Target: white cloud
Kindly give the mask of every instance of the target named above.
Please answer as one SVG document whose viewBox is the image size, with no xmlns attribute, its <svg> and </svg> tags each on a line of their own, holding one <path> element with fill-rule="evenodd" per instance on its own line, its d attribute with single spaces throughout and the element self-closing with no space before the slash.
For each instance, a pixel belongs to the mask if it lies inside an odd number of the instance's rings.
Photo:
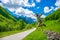
<svg viewBox="0 0 60 40">
<path fill-rule="evenodd" d="M 57 0 L 55 4 L 56 6 L 60 7 L 60 0 Z"/>
<path fill-rule="evenodd" d="M 42 0 L 36 0 L 36 2 L 40 2 Z"/>
<path fill-rule="evenodd" d="M 57 7 L 53 10 L 56 10 L 60 8 L 60 7 Z"/>
<path fill-rule="evenodd" d="M 33 12 L 27 9 L 25 9 L 21 7 L 16 10 L 16 14 L 20 16 L 23 15 L 27 17 L 32 17 L 30 18 L 36 19 L 36 17 L 35 17 Z"/>
<path fill-rule="evenodd" d="M 10 11 L 14 12 L 15 10 L 15 12 L 18 16 L 16 17 L 23 15 L 27 17 L 32 17 L 30 18 L 36 19 L 36 17 L 35 17 L 33 12 L 27 9 L 21 8 L 24 7 L 35 7 L 35 4 L 33 0 L 30 4 L 28 1 L 29 0 L 17 0 L 19 1 L 13 0 L 1 0 L 3 5 L 3 6 L 7 7 Z"/>
<path fill-rule="evenodd" d="M 3 2 L 1 3 L 0 4 L 1 5 L 2 5 L 6 7 L 11 11 L 13 12 L 17 10 L 15 9 L 18 9 L 20 7 L 35 7 L 35 3 L 34 2 L 30 3 L 29 4 L 28 0 L 17 0 L 19 1 L 13 0 L 0 0 Z"/>
<path fill-rule="evenodd" d="M 23 12 L 25 10 L 21 7 L 17 9 L 16 12 L 17 14 Z"/>
<path fill-rule="evenodd" d="M 56 0 L 55 6 L 56 4 L 57 7 L 53 10 L 58 10 L 56 9 L 60 8 L 60 0 Z"/>
<path fill-rule="evenodd" d="M 4 3 L 7 4 L 9 1 L 10 0 L 0 0 Z"/>
<path fill-rule="evenodd" d="M 35 3 L 32 3 L 33 8 L 35 5 Z"/>
<path fill-rule="evenodd" d="M 51 9 L 48 9 L 50 8 L 46 6 L 45 8 L 44 6 L 44 12 L 47 13 L 54 9 L 55 8 L 51 6 Z"/>
<path fill-rule="evenodd" d="M 47 16 L 43 15 L 42 14 L 41 18 L 45 18 Z"/>
<path fill-rule="evenodd" d="M 14 12 L 16 10 L 13 8 L 7 8 L 12 12 Z"/>
<path fill-rule="evenodd" d="M 21 7 L 19 6 L 30 7 L 35 7 L 35 3 L 34 2 L 30 3 L 29 4 L 28 0 L 17 0 L 19 1 L 13 0 L 2 0 L 3 5 L 8 6 L 13 6 L 11 7 L 15 6 L 16 8 L 16 6 Z"/>
<path fill-rule="evenodd" d="M 24 0 L 23 2 L 24 6 L 31 7 L 35 7 L 35 3 L 33 1 L 31 4 L 27 1 L 29 0 Z"/>
<path fill-rule="evenodd" d="M 2 2 L 1 4 L 0 2 L 0 6 L 3 6 Z"/>
<path fill-rule="evenodd" d="M 36 8 L 39 9 L 39 7 Z"/>
</svg>

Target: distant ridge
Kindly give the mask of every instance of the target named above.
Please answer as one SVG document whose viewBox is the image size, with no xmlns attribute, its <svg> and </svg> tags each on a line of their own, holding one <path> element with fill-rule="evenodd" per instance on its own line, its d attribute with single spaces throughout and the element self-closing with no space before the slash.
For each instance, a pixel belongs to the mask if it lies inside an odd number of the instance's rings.
<svg viewBox="0 0 60 40">
<path fill-rule="evenodd" d="M 11 19 L 15 21 L 17 21 L 16 18 L 15 18 L 6 10 L 4 10 L 6 9 L 0 6 L 0 15 L 4 16 L 6 18 Z"/>
<path fill-rule="evenodd" d="M 58 9 L 52 13 L 48 15 L 45 19 L 48 20 L 56 20 L 60 18 L 60 8 Z"/>
<path fill-rule="evenodd" d="M 29 17 L 23 16 L 25 15 L 21 16 L 20 15 L 17 19 L 17 15 L 10 11 L 6 8 L 4 8 L 0 6 L 0 15 L 4 17 L 4 19 L 8 18 L 6 19 L 12 19 L 13 21 L 17 21 L 21 19 L 27 23 L 31 23 L 35 22 L 34 19 L 33 19 Z M 0 21 L 2 19 L 1 17 Z"/>
</svg>

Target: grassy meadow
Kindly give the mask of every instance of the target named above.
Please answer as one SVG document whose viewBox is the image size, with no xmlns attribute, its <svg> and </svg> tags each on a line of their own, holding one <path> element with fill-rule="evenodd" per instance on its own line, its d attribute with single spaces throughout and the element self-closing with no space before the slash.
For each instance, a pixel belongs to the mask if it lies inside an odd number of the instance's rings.
<svg viewBox="0 0 60 40">
<path fill-rule="evenodd" d="M 29 35 L 22 40 L 48 40 L 46 35 L 45 32 L 45 31 L 50 30 L 55 32 L 59 32 L 60 34 L 60 9 L 59 9 L 55 11 L 49 15 L 44 19 L 44 23 L 46 24 L 46 27 L 42 26 L 38 29 L 37 29 Z"/>
<path fill-rule="evenodd" d="M 46 35 L 44 31 L 49 30 L 56 32 L 59 32 L 60 34 L 60 24 L 56 22 L 58 21 L 55 20 L 51 20 L 53 21 L 47 21 L 46 23 L 46 27 L 43 26 L 42 28 L 41 26 L 39 30 L 37 29 L 29 35 L 22 40 L 48 40 Z"/>
</svg>

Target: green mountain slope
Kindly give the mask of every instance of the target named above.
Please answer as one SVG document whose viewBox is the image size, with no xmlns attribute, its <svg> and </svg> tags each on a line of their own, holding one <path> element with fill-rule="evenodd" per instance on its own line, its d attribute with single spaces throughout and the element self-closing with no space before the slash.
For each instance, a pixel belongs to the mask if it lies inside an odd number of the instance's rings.
<svg viewBox="0 0 60 40">
<path fill-rule="evenodd" d="M 0 20 L 1 22 L 5 20 L 6 21 L 10 20 L 9 19 L 1 15 L 0 16 Z"/>
<path fill-rule="evenodd" d="M 56 20 L 60 18 L 60 9 L 58 9 L 52 13 L 45 18 L 45 20 Z"/>
<path fill-rule="evenodd" d="M 0 5 L 0 16 L 4 16 L 6 18 L 11 19 L 15 21 L 17 20 L 6 10 L 2 7 Z"/>
<path fill-rule="evenodd" d="M 50 14 L 44 19 L 47 20 L 43 23 L 47 26 L 46 27 L 42 26 L 39 27 L 41 28 L 39 28 L 33 32 L 29 35 L 24 38 L 23 40 L 50 40 L 47 38 L 46 31 L 48 31 L 49 30 L 55 32 L 56 33 L 60 33 L 60 9 L 57 10 Z M 52 37 L 52 38 L 56 38 L 54 37 L 56 36 Z M 49 35 L 49 34 L 48 33 L 48 35 Z M 51 35 L 50 36 L 51 38 Z M 57 35 L 57 37 L 58 37 L 58 36 Z"/>
<path fill-rule="evenodd" d="M 10 31 L 21 30 L 25 28 L 26 23 L 22 20 L 21 19 L 19 20 L 15 19 L 15 17 L 14 17 L 9 13 L 11 12 L 9 12 L 4 8 L 0 6 L 0 32 Z"/>
</svg>

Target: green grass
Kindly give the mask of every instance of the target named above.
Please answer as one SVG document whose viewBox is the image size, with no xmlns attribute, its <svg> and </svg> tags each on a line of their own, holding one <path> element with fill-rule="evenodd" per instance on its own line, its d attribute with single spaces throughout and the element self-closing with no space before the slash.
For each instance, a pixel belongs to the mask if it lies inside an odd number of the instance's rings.
<svg viewBox="0 0 60 40">
<path fill-rule="evenodd" d="M 45 22 L 46 26 L 47 27 L 42 27 L 38 30 L 35 31 L 23 39 L 24 40 L 48 40 L 46 36 L 45 32 L 44 32 L 41 30 L 47 31 L 45 30 L 50 30 L 55 32 L 59 32 L 60 34 L 60 24 L 57 23 L 55 19 L 54 21 L 49 21 Z"/>
<path fill-rule="evenodd" d="M 4 32 L 0 32 L 0 38 L 7 36 L 14 34 L 21 32 L 22 31 L 19 31 L 15 30 L 17 31 L 12 31 Z"/>
<path fill-rule="evenodd" d="M 0 32 L 0 38 L 8 36 L 21 32 L 32 29 L 31 27 L 30 29 L 29 29 L 17 30 L 12 31 Z"/>
<path fill-rule="evenodd" d="M 46 26 L 45 30 L 49 30 L 53 31 L 58 32 L 60 33 L 60 25 L 57 21 L 56 23 L 56 20 L 52 21 L 54 20 L 50 21 L 48 21 L 46 22 L 47 28 Z"/>
<path fill-rule="evenodd" d="M 29 35 L 25 38 L 22 40 L 47 40 L 47 39 L 44 33 L 41 31 L 35 30 L 37 31 L 35 31 Z"/>
</svg>

